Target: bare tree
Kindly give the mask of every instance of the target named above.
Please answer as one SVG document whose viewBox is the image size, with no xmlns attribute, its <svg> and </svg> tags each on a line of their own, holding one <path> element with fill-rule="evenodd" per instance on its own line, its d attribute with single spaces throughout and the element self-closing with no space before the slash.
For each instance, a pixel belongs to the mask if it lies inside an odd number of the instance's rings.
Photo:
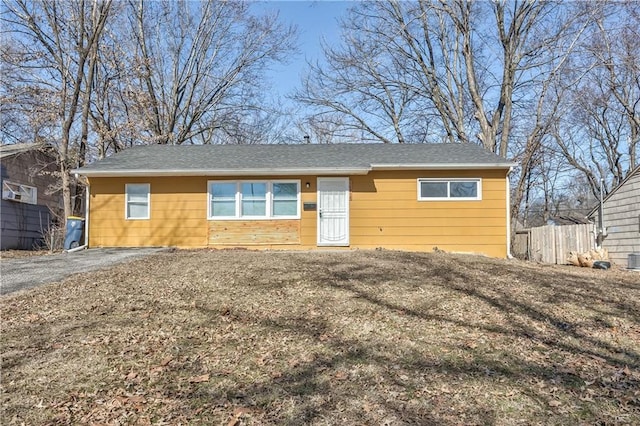
<svg viewBox="0 0 640 426">
<path fill-rule="evenodd" d="M 150 2 L 141 0 L 130 3 L 133 44 L 129 61 L 136 71 L 136 78 L 130 83 L 128 95 L 133 97 L 134 114 L 138 119 L 140 136 L 151 142 L 177 144 L 192 140 L 210 143 L 216 140 L 216 133 L 234 133 L 240 120 L 237 115 L 242 111 L 258 108 L 259 90 L 264 80 L 262 73 L 271 64 L 284 61 L 294 49 L 295 30 L 279 23 L 276 15 L 256 17 L 249 13 L 249 4 L 244 2 L 203 1 L 199 2 Z"/>
<path fill-rule="evenodd" d="M 55 2 L 16 0 L 5 4 L 4 23 L 10 28 L 12 49 L 5 45 L 6 49 L 3 53 L 4 67 L 13 73 L 11 100 L 14 108 L 21 108 L 17 100 L 21 98 L 29 98 L 28 108 L 34 108 L 21 113 L 39 123 L 37 139 L 42 139 L 57 147 L 58 161 L 65 217 L 74 213 L 72 195 L 74 183 L 70 170 L 83 162 L 86 151 L 88 110 L 93 74 L 86 71 L 95 64 L 95 53 L 103 32 L 111 5 L 111 0 L 96 1 L 59 1 Z M 81 118 L 80 130 L 77 129 L 79 114 Z M 79 133 L 77 140 L 72 136 Z"/>
<path fill-rule="evenodd" d="M 127 41 L 131 40 L 129 22 L 127 18 L 127 4 L 123 2 L 117 2 L 113 5 L 109 24 L 105 29 L 102 41 L 97 48 L 97 59 L 92 70 L 95 74 L 91 99 L 90 118 L 94 135 L 94 143 L 91 147 L 91 157 L 96 158 L 103 158 L 110 153 L 118 152 L 139 143 L 139 138 L 136 132 L 138 127 L 133 125 L 137 119 L 132 113 L 135 108 L 130 86 L 136 77 L 136 71 L 134 66 L 128 62 L 130 47 Z"/>
<path fill-rule="evenodd" d="M 381 10 L 386 5 L 378 2 L 362 3 L 351 11 L 348 19 L 342 22 L 342 47 L 332 47 L 327 44 L 323 45 L 327 65 L 310 64 L 310 69 L 303 83 L 303 89 L 294 97 L 299 101 L 318 107 L 318 113 L 312 121 L 316 123 L 323 123 L 324 128 L 341 126 L 343 133 L 364 133 L 364 139 L 388 142 L 404 142 L 409 125 L 405 118 L 406 108 L 414 95 L 404 76 L 404 68 L 390 53 L 384 40 L 380 40 L 378 30 L 383 24 Z"/>
<path fill-rule="evenodd" d="M 3 134 L 20 141 L 46 142 L 56 147 L 65 216 L 80 212 L 83 188 L 69 173 L 71 169 L 81 166 L 89 159 L 106 155 L 139 143 L 232 143 L 263 142 L 268 138 L 258 136 L 257 131 L 277 139 L 277 117 L 273 109 L 265 106 L 264 70 L 274 63 L 283 61 L 294 51 L 295 29 L 281 25 L 276 15 L 252 15 L 247 2 L 148 2 L 141 0 L 113 3 L 109 0 L 66 0 L 56 1 L 6 0 L 2 20 L 5 30 L 0 41 L 3 83 L 0 91 Z"/>
<path fill-rule="evenodd" d="M 352 128 L 344 124 L 345 116 L 336 114 L 324 114 L 298 119 L 295 123 L 295 127 L 290 133 L 289 140 L 296 143 L 330 144 L 337 143 L 342 143 L 361 142 L 363 139 L 362 135 L 363 131 L 357 128 Z"/>
<path fill-rule="evenodd" d="M 478 142 L 493 152 L 506 157 L 512 154 L 509 150 L 513 136 L 516 99 L 524 109 L 524 102 L 536 102 L 526 98 L 529 89 L 539 84 L 541 67 L 548 61 L 549 46 L 555 46 L 567 27 L 566 18 L 559 13 L 559 5 L 547 2 L 498 1 L 491 4 L 458 0 L 452 2 L 423 0 L 410 2 L 389 0 L 382 2 L 367 2 L 356 5 L 342 24 L 343 32 L 342 46 L 333 48 L 325 46 L 326 66 L 314 65 L 295 99 L 317 108 L 317 115 L 341 114 L 348 117 L 347 126 L 362 129 L 373 139 L 385 142 L 421 142 L 425 141 Z"/>
<path fill-rule="evenodd" d="M 564 107 L 567 112 L 554 128 L 553 136 L 556 148 L 573 168 L 583 174 L 593 195 L 599 195 L 600 181 L 604 180 L 607 193 L 624 179 L 640 162 L 638 148 L 640 144 L 640 31 L 640 4 L 633 2 L 610 2 L 606 8 L 595 9 L 592 26 L 579 51 L 572 59 L 571 68 L 567 72 L 571 78 L 561 82 L 566 86 L 567 98 Z"/>
</svg>

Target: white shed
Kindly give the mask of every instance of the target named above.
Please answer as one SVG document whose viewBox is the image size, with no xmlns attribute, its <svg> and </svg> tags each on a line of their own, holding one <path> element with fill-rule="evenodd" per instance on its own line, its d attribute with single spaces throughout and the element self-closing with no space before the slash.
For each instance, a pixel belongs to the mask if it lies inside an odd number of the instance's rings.
<svg viewBox="0 0 640 426">
<path fill-rule="evenodd" d="M 628 267 L 628 255 L 634 253 L 640 253 L 640 166 L 638 166 L 615 188 L 605 197 L 603 205 L 604 226 L 607 232 L 602 244 L 609 252 L 611 260 L 619 266 Z M 587 215 L 590 219 L 598 223 L 599 205 Z"/>
</svg>

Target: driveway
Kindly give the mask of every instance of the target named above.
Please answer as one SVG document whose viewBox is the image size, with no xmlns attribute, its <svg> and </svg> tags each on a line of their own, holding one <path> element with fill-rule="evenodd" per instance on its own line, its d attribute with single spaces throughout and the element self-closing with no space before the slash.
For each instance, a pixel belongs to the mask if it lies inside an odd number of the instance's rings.
<svg viewBox="0 0 640 426">
<path fill-rule="evenodd" d="M 0 264 L 0 294 L 2 295 L 35 287 L 43 284 L 60 281 L 73 274 L 100 269 L 156 253 L 167 249 L 161 248 L 141 248 L 119 249 L 89 249 L 71 253 L 67 253 L 11 259 L 1 259 Z"/>
</svg>

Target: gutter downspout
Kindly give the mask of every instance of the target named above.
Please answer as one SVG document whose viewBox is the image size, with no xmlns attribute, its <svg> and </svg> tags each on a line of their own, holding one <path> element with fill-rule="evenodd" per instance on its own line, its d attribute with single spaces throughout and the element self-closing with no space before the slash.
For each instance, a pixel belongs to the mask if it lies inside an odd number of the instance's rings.
<svg viewBox="0 0 640 426">
<path fill-rule="evenodd" d="M 602 244 L 605 237 L 607 236 L 605 227 L 604 226 L 604 179 L 601 179 L 600 184 L 600 198 L 598 218 L 598 230 L 596 238 L 596 249 L 602 249 Z"/>
<path fill-rule="evenodd" d="M 84 233 L 84 244 L 80 246 L 68 250 L 64 250 L 65 253 L 72 253 L 83 250 L 88 248 L 88 219 L 89 211 L 88 207 L 89 199 L 89 190 L 88 179 L 87 181 L 87 185 L 85 189 L 85 195 L 86 199 L 85 204 L 85 221 L 84 228 L 85 226 Z M 75 173 L 75 178 L 78 179 L 78 175 L 79 174 Z"/>
<path fill-rule="evenodd" d="M 89 236 L 89 214 L 90 208 L 89 210 L 90 204 L 89 206 L 90 200 L 90 183 L 87 178 L 87 184 L 85 190 L 85 219 L 84 242 L 84 246 L 88 248 Z"/>
<path fill-rule="evenodd" d="M 65 253 L 71 253 L 83 250 L 87 248 L 86 244 L 72 249 L 66 250 L 65 249 Z"/>
<path fill-rule="evenodd" d="M 506 237 L 507 259 L 513 259 L 513 255 L 511 253 L 511 233 L 510 202 L 511 204 L 510 195 L 510 181 L 509 177 L 512 171 L 513 171 L 513 167 L 510 167 L 506 175 L 506 231 L 507 239 Z"/>
</svg>

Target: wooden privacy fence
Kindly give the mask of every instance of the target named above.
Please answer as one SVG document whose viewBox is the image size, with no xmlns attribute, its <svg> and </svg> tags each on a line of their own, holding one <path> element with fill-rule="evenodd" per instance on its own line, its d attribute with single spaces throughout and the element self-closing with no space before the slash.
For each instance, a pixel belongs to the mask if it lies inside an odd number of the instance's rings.
<svg viewBox="0 0 640 426">
<path fill-rule="evenodd" d="M 564 225 L 560 226 L 548 225 L 529 229 L 529 259 L 535 261 L 547 263 L 563 264 L 567 264 L 567 257 L 570 251 L 583 253 L 595 248 L 594 224 L 577 224 L 575 225 Z"/>
</svg>

